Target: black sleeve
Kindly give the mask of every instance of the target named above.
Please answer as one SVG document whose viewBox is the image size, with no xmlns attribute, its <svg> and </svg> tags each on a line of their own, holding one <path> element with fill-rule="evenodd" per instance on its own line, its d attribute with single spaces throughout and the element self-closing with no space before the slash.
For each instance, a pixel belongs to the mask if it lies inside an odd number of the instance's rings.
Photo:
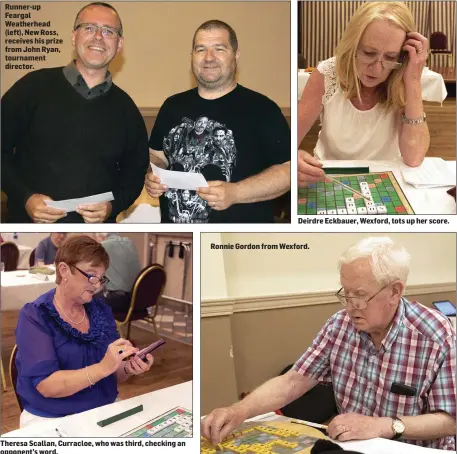
<svg viewBox="0 0 457 454">
<path fill-rule="evenodd" d="M 273 101 L 269 100 L 267 104 L 259 116 L 260 122 L 260 129 L 259 133 L 262 146 L 269 167 L 274 165 L 283 163 L 291 160 L 291 140 L 290 129 L 288 124 L 279 107 Z"/>
<path fill-rule="evenodd" d="M 14 159 L 15 148 L 22 137 L 26 135 L 31 121 L 33 117 L 33 112 L 38 101 L 37 97 L 40 90 L 36 72 L 33 72 L 26 75 L 18 81 L 5 93 L 1 99 L 1 187 L 8 197 L 16 201 L 23 201 L 24 206 L 28 198 L 36 192 L 26 184 L 26 182 L 20 179 L 15 166 Z"/>
<path fill-rule="evenodd" d="M 141 192 L 149 163 L 147 137 L 147 132 L 143 117 L 136 106 L 129 97 L 129 104 L 125 110 L 125 124 L 128 136 L 127 145 L 123 152 L 122 157 L 119 163 L 119 177 L 117 185 L 113 192 L 115 200 L 112 201 L 112 211 L 111 216 L 114 217 L 122 211 L 128 208 L 134 202 Z"/>
<path fill-rule="evenodd" d="M 157 115 L 149 140 L 149 147 L 154 150 L 163 151 L 163 142 L 168 133 L 167 126 L 170 120 L 169 114 L 170 110 L 169 104 L 169 98 L 163 104 L 160 109 Z"/>
</svg>

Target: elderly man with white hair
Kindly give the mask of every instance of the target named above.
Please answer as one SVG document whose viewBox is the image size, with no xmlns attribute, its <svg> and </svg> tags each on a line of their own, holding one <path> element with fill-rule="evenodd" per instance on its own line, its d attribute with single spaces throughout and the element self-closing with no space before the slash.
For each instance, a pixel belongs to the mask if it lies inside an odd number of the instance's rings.
<svg viewBox="0 0 457 454">
<path fill-rule="evenodd" d="M 229 407 L 214 410 L 202 421 L 202 434 L 216 444 L 248 418 L 284 407 L 321 382 L 332 383 L 339 414 L 329 423 L 328 436 L 341 441 L 379 437 L 405 441 L 420 446 L 455 451 L 456 415 L 455 363 L 455 332 L 448 319 L 436 311 L 403 297 L 409 270 L 410 256 L 404 248 L 396 246 L 389 238 L 366 238 L 348 249 L 339 260 L 340 281 L 342 286 L 335 296 L 345 307 L 328 320 L 311 345 L 288 373 L 270 380 L 241 401 Z"/>
</svg>

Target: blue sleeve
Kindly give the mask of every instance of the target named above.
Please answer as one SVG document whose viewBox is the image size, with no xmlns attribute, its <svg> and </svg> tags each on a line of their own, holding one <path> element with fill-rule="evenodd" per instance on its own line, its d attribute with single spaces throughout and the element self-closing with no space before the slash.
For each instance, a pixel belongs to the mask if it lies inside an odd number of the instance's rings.
<svg viewBox="0 0 457 454">
<path fill-rule="evenodd" d="M 35 253 L 35 262 L 39 261 L 45 261 L 46 256 L 46 252 L 45 248 L 44 243 L 43 241 L 40 241 L 36 248 Z"/>
<path fill-rule="evenodd" d="M 39 311 L 33 303 L 29 303 L 21 310 L 16 330 L 16 339 L 20 361 L 20 375 L 31 378 L 35 386 L 43 380 L 59 369 L 59 363 L 56 354 L 51 332 L 40 315 Z"/>
<path fill-rule="evenodd" d="M 101 298 L 99 302 L 101 306 L 104 313 L 103 315 L 106 321 L 108 345 L 121 337 L 117 329 L 116 323 L 113 315 L 111 307 L 105 303 Z"/>
</svg>

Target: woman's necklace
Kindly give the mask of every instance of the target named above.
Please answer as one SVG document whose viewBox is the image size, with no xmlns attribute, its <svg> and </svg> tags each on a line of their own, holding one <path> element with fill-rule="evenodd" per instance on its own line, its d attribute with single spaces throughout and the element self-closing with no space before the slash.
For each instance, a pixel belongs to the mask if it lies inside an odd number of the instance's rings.
<svg viewBox="0 0 457 454">
<path fill-rule="evenodd" d="M 54 294 L 54 299 L 57 305 L 70 322 L 74 324 L 74 325 L 78 325 L 82 323 L 85 320 L 86 316 L 86 312 L 83 308 L 84 311 L 84 314 L 82 320 L 78 322 L 73 321 L 65 312 L 58 302 L 56 297 Z"/>
</svg>

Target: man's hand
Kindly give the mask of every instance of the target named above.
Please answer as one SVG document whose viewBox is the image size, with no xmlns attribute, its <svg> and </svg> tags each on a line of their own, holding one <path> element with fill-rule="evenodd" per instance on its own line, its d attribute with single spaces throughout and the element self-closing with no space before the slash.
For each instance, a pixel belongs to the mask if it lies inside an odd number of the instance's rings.
<svg viewBox="0 0 457 454">
<path fill-rule="evenodd" d="M 385 417 L 373 417 L 352 413 L 337 415 L 329 424 L 327 432 L 331 438 L 340 441 L 359 440 L 370 439 L 378 437 L 387 438 L 392 438 L 394 434 L 391 427 L 392 422 L 391 418 Z"/>
<path fill-rule="evenodd" d="M 298 153 L 298 184 L 300 188 L 306 187 L 310 184 L 315 183 L 324 179 L 325 179 L 325 173 L 322 169 L 322 163 L 318 160 L 305 151 L 299 150 Z"/>
<path fill-rule="evenodd" d="M 229 183 L 221 181 L 208 181 L 208 187 L 202 187 L 197 189 L 197 194 L 203 199 L 207 201 L 210 207 L 218 211 L 221 211 L 226 209 L 237 202 L 236 193 L 236 183 Z"/>
<path fill-rule="evenodd" d="M 147 192 L 151 197 L 155 197 L 157 198 L 161 196 L 168 190 L 168 186 L 161 184 L 160 178 L 151 171 L 146 174 L 145 181 L 145 185 Z"/>
<path fill-rule="evenodd" d="M 78 206 L 76 211 L 83 217 L 85 223 L 100 223 L 105 221 L 109 216 L 111 214 L 112 208 L 111 202 L 105 202 L 101 203 L 82 205 Z"/>
<path fill-rule="evenodd" d="M 27 213 L 32 220 L 37 223 L 53 223 L 66 216 L 66 210 L 60 210 L 55 208 L 49 207 L 44 203 L 44 200 L 52 200 L 49 196 L 42 194 L 34 194 L 30 196 L 26 202 L 25 207 Z"/>
<path fill-rule="evenodd" d="M 232 407 L 220 408 L 214 410 L 202 420 L 201 427 L 201 434 L 214 445 L 216 445 L 229 435 L 235 428 L 241 425 L 247 416 L 234 406 L 230 406 Z"/>
</svg>

